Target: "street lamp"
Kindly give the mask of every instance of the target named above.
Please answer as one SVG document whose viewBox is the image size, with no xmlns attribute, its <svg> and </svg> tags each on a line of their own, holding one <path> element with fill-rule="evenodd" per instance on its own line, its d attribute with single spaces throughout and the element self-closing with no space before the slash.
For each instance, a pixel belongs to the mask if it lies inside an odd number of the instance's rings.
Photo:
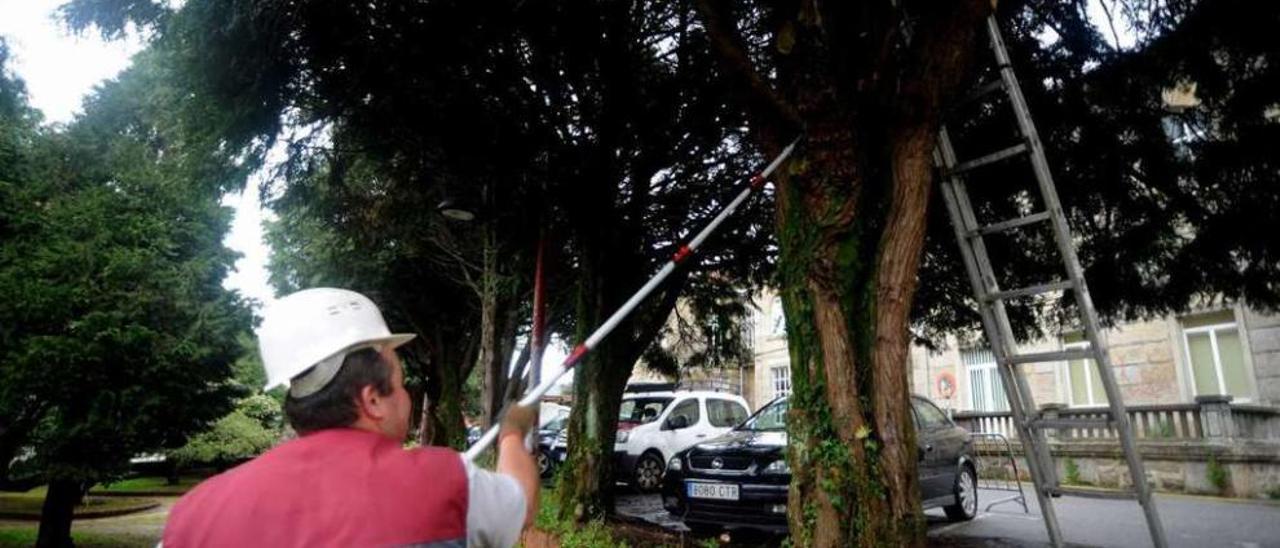
<svg viewBox="0 0 1280 548">
<path fill-rule="evenodd" d="M 451 197 L 447 197 L 438 204 L 437 209 L 444 217 L 452 220 L 464 222 L 468 222 L 473 221 L 476 217 L 476 213 L 460 201 Z"/>
</svg>

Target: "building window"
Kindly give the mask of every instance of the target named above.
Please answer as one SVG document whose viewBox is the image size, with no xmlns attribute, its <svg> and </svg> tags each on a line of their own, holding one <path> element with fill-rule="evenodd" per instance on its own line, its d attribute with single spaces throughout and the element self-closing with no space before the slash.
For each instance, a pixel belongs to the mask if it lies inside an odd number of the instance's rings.
<svg viewBox="0 0 1280 548">
<path fill-rule="evenodd" d="M 1195 395 L 1220 394 L 1230 395 L 1239 399 L 1247 399 L 1254 393 L 1245 362 L 1243 345 L 1233 313 L 1229 311 L 1182 319 L 1183 339 L 1186 361 L 1190 370 Z"/>
<path fill-rule="evenodd" d="M 961 360 L 967 370 L 969 382 L 969 401 L 971 409 L 978 411 L 1005 411 L 1009 409 L 1007 397 L 997 367 L 994 355 L 990 349 L 982 348 L 961 350 Z"/>
<path fill-rule="evenodd" d="M 1091 359 L 1080 359 L 1067 361 L 1065 378 L 1069 406 L 1100 406 L 1107 405 L 1107 399 L 1095 361 Z M 1089 344 L 1080 333 L 1063 336 L 1063 350 L 1088 348 Z"/>
<path fill-rule="evenodd" d="M 786 321 L 782 302 L 780 297 L 773 297 L 770 308 L 770 335 L 773 337 L 786 337 Z"/>
<path fill-rule="evenodd" d="M 788 364 L 783 366 L 775 366 L 770 369 L 772 378 L 773 396 L 774 398 L 791 395 L 791 390 L 790 369 Z"/>
</svg>

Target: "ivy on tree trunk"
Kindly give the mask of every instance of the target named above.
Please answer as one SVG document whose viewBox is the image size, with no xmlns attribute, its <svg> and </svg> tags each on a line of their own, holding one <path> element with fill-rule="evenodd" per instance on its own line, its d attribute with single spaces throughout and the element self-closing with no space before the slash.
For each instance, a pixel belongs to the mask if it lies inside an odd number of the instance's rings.
<svg viewBox="0 0 1280 548">
<path fill-rule="evenodd" d="M 730 76 L 740 83 L 740 104 L 755 122 L 754 135 L 768 156 L 776 153 L 798 130 L 804 133 L 803 143 L 790 163 L 778 173 L 776 222 L 780 249 L 778 281 L 786 312 L 793 390 L 788 421 L 792 478 L 788 516 L 792 538 L 800 546 L 922 545 L 924 538 L 917 474 L 917 449 L 911 416 L 907 358 L 909 317 L 924 240 L 932 172 L 931 155 L 945 99 L 963 82 L 988 4 L 979 0 L 913 6 L 910 40 L 903 31 L 903 13 L 888 3 L 833 7 L 802 0 L 791 11 L 775 10 L 763 19 L 775 27 L 772 55 L 777 69 L 776 83 L 766 80 L 753 66 L 726 2 L 706 0 L 699 3 L 713 46 Z M 850 24 L 856 40 L 842 41 L 828 33 L 835 20 Z"/>
</svg>

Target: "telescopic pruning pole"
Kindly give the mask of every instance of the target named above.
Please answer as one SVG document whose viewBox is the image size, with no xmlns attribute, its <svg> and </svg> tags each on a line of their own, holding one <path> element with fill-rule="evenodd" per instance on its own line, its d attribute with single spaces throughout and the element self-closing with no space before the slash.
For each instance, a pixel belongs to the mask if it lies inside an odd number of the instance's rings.
<svg viewBox="0 0 1280 548">
<path fill-rule="evenodd" d="M 681 245 L 665 265 L 583 342 L 576 346 L 562 364 L 559 372 L 540 383 L 517 403 L 526 406 L 536 404 L 546 392 L 609 334 L 680 264 L 693 254 L 710 235 L 755 191 L 763 187 L 767 179 L 786 158 L 791 154 L 801 137 L 798 136 L 781 151 L 767 166 L 763 171 L 753 177 L 725 208 L 686 244 Z M 495 441 L 499 432 L 500 424 L 495 422 L 479 440 L 464 453 L 464 458 L 469 462 L 473 461 Z"/>
</svg>

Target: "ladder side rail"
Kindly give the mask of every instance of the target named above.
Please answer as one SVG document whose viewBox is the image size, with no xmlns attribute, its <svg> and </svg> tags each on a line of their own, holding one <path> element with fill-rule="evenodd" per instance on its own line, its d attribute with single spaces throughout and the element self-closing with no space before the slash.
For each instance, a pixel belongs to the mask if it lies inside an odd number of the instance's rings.
<svg viewBox="0 0 1280 548">
<path fill-rule="evenodd" d="M 1133 436 L 1131 425 L 1118 388 L 1108 353 L 1102 345 L 1098 320 L 1066 220 L 1040 140 L 1014 72 L 996 20 L 993 14 L 986 21 L 988 34 L 1019 128 L 1032 150 L 1030 159 L 1046 208 L 1050 213 L 1054 234 L 1069 276 L 1076 283 L 1075 296 L 1090 344 L 1095 350 L 1095 364 L 1107 395 L 1116 430 L 1127 459 L 1136 494 L 1146 516 L 1153 543 L 1158 548 L 1168 546 L 1163 526 L 1146 480 L 1145 468 L 1140 458 Z"/>
<path fill-rule="evenodd" d="M 996 329 L 986 331 L 997 357 L 999 371 L 1006 388 L 1006 395 L 1010 400 L 1011 407 L 1020 407 L 1023 415 L 1018 424 L 1022 438 L 1033 440 L 1038 449 L 1030 457 L 1040 461 L 1040 489 L 1058 486 L 1056 466 L 1048 449 L 1047 441 L 1042 430 L 1030 427 L 1030 419 L 1039 415 L 1029 384 L 1020 370 L 1015 370 L 1011 376 L 1005 376 L 1004 372 L 1012 366 L 1008 357 L 1016 355 L 1016 344 L 1004 302 L 983 299 L 984 294 L 978 294 L 980 307 L 990 312 Z M 999 291 L 999 284 L 987 252 L 984 239 L 980 236 L 972 236 L 965 242 L 972 253 L 987 296 Z M 952 191 L 965 228 L 971 231 L 978 223 L 963 180 L 959 178 L 952 178 Z M 944 160 L 955 158 L 948 134 L 942 147 Z"/>
<path fill-rule="evenodd" d="M 956 179 L 952 177 L 945 177 L 941 185 L 946 206 L 960 248 L 962 259 L 978 304 L 981 318 L 987 333 L 991 334 L 997 332 L 997 324 L 992 312 L 982 301 L 981 297 L 986 290 L 975 258 L 969 246 L 967 235 L 971 227 L 961 212 L 954 186 Z M 1020 402 L 1011 401 L 1011 411 L 1021 431 L 1020 439 L 1033 481 L 1036 485 L 1035 491 L 1052 545 L 1058 548 L 1064 544 L 1062 533 L 1051 501 L 1046 488 L 1042 461 L 1035 456 L 1039 454 L 1035 439 L 1028 436 L 1029 431 L 1024 426 L 1026 422 Z M 939 131 L 938 148 L 934 150 L 937 163 L 945 167 L 955 163 L 954 153 L 945 127 Z M 999 361 L 1006 349 L 993 341 L 992 348 Z M 1006 395 L 1016 394 L 1006 389 Z"/>
</svg>

